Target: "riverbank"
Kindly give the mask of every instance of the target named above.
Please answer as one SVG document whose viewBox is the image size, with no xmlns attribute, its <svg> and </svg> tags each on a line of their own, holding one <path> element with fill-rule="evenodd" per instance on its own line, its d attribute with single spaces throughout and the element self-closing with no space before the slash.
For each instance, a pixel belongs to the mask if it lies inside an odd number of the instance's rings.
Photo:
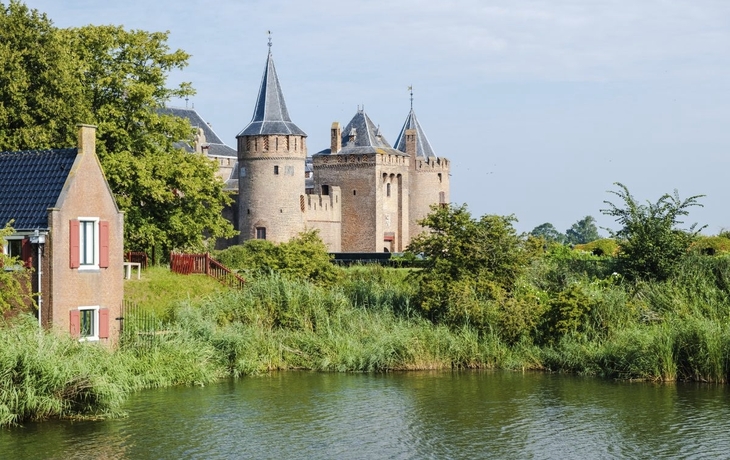
<svg viewBox="0 0 730 460">
<path fill-rule="evenodd" d="M 275 370 L 299 369 L 333 372 L 384 372 L 398 370 L 458 368 L 529 369 L 578 373 L 609 378 L 665 381 L 688 380 L 727 383 L 730 368 L 730 303 L 726 286 L 730 286 L 728 259 L 703 258 L 687 264 L 679 277 L 660 283 L 625 284 L 616 279 L 579 276 L 558 296 L 542 301 L 532 276 L 537 280 L 549 279 L 549 267 L 536 267 L 510 303 L 480 302 L 481 316 L 472 324 L 457 327 L 431 322 L 414 305 L 415 290 L 405 271 L 375 267 L 350 269 L 336 285 L 324 287 L 274 274 L 252 278 L 242 291 L 214 290 L 202 297 L 170 301 L 152 308 L 156 325 L 154 333 L 136 328 L 133 316 L 124 319 L 126 331 L 119 348 L 113 351 L 77 341 L 56 332 L 39 332 L 34 318 L 18 317 L 0 333 L 0 426 L 49 418 L 117 416 L 128 393 L 141 389 L 179 385 L 204 385 L 225 377 L 241 377 Z M 195 281 L 181 276 L 181 286 Z M 159 291 L 160 287 L 151 281 L 148 288 Z"/>
</svg>

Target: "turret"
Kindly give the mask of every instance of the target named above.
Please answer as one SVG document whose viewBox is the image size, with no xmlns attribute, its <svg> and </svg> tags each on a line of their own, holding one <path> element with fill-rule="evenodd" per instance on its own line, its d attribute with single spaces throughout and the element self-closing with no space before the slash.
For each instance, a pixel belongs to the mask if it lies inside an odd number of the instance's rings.
<svg viewBox="0 0 730 460">
<path fill-rule="evenodd" d="M 271 50 L 271 39 L 269 39 L 269 51 L 257 100 L 251 122 L 237 136 L 237 148 L 240 171 L 239 176 L 239 216 L 240 240 L 257 239 L 267 239 L 276 242 L 285 242 L 305 229 L 304 212 L 301 204 L 305 189 L 306 134 L 290 119 L 273 61 Z"/>
</svg>

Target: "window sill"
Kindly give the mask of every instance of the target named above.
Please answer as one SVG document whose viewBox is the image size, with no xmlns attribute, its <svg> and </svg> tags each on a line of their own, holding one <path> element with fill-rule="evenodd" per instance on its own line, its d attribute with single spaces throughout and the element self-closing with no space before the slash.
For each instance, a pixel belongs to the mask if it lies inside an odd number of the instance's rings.
<svg viewBox="0 0 730 460">
<path fill-rule="evenodd" d="M 78 267 L 78 272 L 91 273 L 100 273 L 101 269 L 97 266 L 82 266 Z"/>
</svg>

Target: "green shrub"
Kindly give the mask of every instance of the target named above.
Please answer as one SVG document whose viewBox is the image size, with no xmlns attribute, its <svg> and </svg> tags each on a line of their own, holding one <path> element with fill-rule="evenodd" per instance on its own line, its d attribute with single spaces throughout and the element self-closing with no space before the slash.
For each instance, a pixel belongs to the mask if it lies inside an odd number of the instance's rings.
<svg viewBox="0 0 730 460">
<path fill-rule="evenodd" d="M 605 238 L 597 240 L 584 244 L 578 244 L 574 246 L 575 250 L 587 252 L 597 256 L 613 256 L 617 255 L 619 248 L 618 244 L 615 239 L 609 238 Z"/>
</svg>

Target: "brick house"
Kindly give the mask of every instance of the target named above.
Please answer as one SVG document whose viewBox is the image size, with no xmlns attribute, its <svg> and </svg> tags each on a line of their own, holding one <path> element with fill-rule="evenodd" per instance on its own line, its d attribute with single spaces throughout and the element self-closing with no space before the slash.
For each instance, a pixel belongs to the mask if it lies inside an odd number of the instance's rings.
<svg viewBox="0 0 730 460">
<path fill-rule="evenodd" d="M 123 213 L 118 208 L 95 151 L 95 126 L 79 125 L 78 148 L 0 152 L 0 227 L 12 220 L 15 233 L 1 242 L 3 252 L 22 258 L 24 268 L 32 269 L 32 291 L 36 293 L 40 325 L 44 327 L 67 331 L 81 340 L 114 344 L 118 340 L 120 328 L 120 313 L 123 297 Z M 6 267 L 5 269 L 18 269 L 22 267 Z"/>
</svg>

